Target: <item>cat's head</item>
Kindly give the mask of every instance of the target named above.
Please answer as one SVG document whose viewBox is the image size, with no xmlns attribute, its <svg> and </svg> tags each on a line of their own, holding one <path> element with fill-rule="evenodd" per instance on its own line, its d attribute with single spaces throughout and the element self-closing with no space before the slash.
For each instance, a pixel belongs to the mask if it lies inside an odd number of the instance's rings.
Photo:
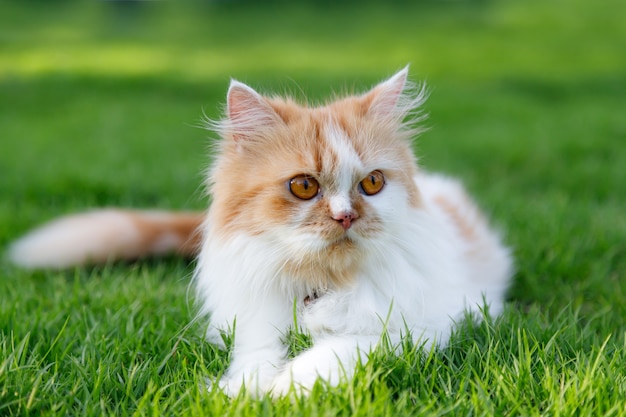
<svg viewBox="0 0 626 417">
<path fill-rule="evenodd" d="M 337 275 L 336 280 L 349 279 L 369 242 L 401 225 L 409 207 L 420 205 L 420 197 L 413 178 L 416 172 L 416 163 L 410 142 L 418 130 L 410 118 L 425 98 L 425 90 L 415 92 L 407 83 L 407 67 L 363 95 L 344 97 L 320 107 L 302 106 L 287 98 L 265 97 L 240 82 L 232 81 L 227 96 L 227 117 L 213 126 L 222 137 L 209 180 L 212 203 L 210 211 L 211 229 L 219 236 L 225 238 L 241 233 L 251 236 L 259 236 L 283 248 L 284 265 L 295 273 L 307 274 L 327 268 L 326 274 Z"/>
</svg>

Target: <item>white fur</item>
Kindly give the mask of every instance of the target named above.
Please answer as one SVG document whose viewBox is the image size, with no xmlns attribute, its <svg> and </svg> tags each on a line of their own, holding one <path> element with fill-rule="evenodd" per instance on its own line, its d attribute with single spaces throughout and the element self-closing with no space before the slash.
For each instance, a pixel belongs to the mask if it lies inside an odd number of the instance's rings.
<svg viewBox="0 0 626 417">
<path fill-rule="evenodd" d="M 118 242 L 123 242 L 123 247 L 131 247 L 138 237 L 138 232 L 130 219 L 122 212 L 114 210 L 103 210 L 88 213 L 60 218 L 49 223 L 25 236 L 13 244 L 9 251 L 9 256 L 15 263 L 25 267 L 34 268 L 42 267 L 63 268 L 75 265 L 79 265 L 89 261 L 104 261 L 108 258 L 116 255 L 110 249 L 117 246 Z"/>
<path fill-rule="evenodd" d="M 326 138 L 330 146 L 334 149 L 335 153 L 340 155 L 344 163 L 339 166 L 335 173 L 336 189 L 334 195 L 326 195 L 332 212 L 335 216 L 352 210 L 352 206 L 350 200 L 349 195 L 353 187 L 353 177 L 355 171 L 363 171 L 364 169 L 356 151 L 349 141 L 345 137 L 345 132 L 331 122 L 326 127 Z"/>
<path fill-rule="evenodd" d="M 278 395 L 288 392 L 294 384 L 299 391 L 306 392 L 320 376 L 332 384 L 352 376 L 358 361 L 364 361 L 386 332 L 392 342 L 398 343 L 402 336 L 411 336 L 417 343 L 446 345 L 455 321 L 463 318 L 466 312 L 476 312 L 487 306 L 493 315 L 500 313 L 512 270 L 510 254 L 456 181 L 440 176 L 421 173 L 415 177 L 420 203 L 418 207 L 409 200 L 405 184 L 392 180 L 387 181 L 381 192 L 364 198 L 383 225 L 374 237 L 359 235 L 357 226 L 345 232 L 359 249 L 360 266 L 352 285 L 326 289 L 319 298 L 309 304 L 303 301 L 316 290 L 288 273 L 285 265 L 291 260 L 303 258 L 303 254 L 317 253 L 328 244 L 322 236 L 287 225 L 271 227 L 262 233 L 218 232 L 210 209 L 195 279 L 203 310 L 212 317 L 207 336 L 216 343 L 221 343 L 220 332 L 234 330 L 234 347 L 230 367 L 218 384 L 230 395 L 237 395 L 244 385 L 253 395 L 268 392 Z M 349 192 L 369 171 L 342 133 L 331 126 L 327 133 L 329 143 L 340 157 L 335 168 L 335 189 L 319 198 L 327 198 L 332 212 L 350 209 Z M 379 85 L 373 91 L 378 93 L 370 109 L 378 117 L 400 126 L 399 137 L 413 131 L 403 119 L 424 99 L 423 91 L 412 98 L 405 94 L 407 68 Z M 313 347 L 288 362 L 282 338 L 293 324 L 294 302 L 296 307 L 298 321 L 313 337 Z M 246 114 L 254 114 L 247 106 L 259 107 L 262 113 L 267 113 L 267 106 L 254 96 L 245 98 L 244 105 L 237 109 Z M 456 215 L 471 227 L 471 238 L 464 236 Z M 441 204 L 441 197 L 453 207 L 454 213 Z M 305 209 L 311 208 L 311 200 L 301 203 Z M 233 87 L 246 92 L 238 83 Z M 388 165 L 394 161 L 379 161 Z"/>
<path fill-rule="evenodd" d="M 375 346 L 385 330 L 393 342 L 398 342 L 407 328 L 418 342 L 446 344 L 455 320 L 462 319 L 466 311 L 479 311 L 486 302 L 492 315 L 502 311 L 504 294 L 511 274 L 511 261 L 508 251 L 500 244 L 497 236 L 481 223 L 476 226 L 478 237 L 477 253 L 469 257 L 455 226 L 432 200 L 442 193 L 452 200 L 461 200 L 467 205 L 466 197 L 458 183 L 439 176 L 421 174 L 416 178 L 426 207 L 417 209 L 408 206 L 401 186 L 391 183 L 386 185 L 386 194 L 370 200 L 385 221 L 385 232 L 374 240 L 362 242 L 367 249 L 366 261 L 353 287 L 326 293 L 309 306 L 301 308 L 299 322 L 313 335 L 314 347 L 288 363 L 285 358 L 286 348 L 280 341 L 293 321 L 293 302 L 300 303 L 311 290 L 300 287 L 281 270 L 286 259 L 297 254 L 298 250 L 312 250 L 320 244 L 313 235 L 300 238 L 281 234 L 258 236 L 239 235 L 229 239 L 215 236 L 210 226 L 199 261 L 197 283 L 206 311 L 211 313 L 210 337 L 219 342 L 218 331 L 231 329 L 235 322 L 235 344 L 231 366 L 220 384 L 229 395 L 236 395 L 243 385 L 257 395 L 272 389 L 275 395 L 287 392 L 292 382 L 305 389 L 310 388 L 318 375 L 336 384 L 344 375 L 350 377 L 358 360 L 366 360 L 366 353 Z"/>
</svg>

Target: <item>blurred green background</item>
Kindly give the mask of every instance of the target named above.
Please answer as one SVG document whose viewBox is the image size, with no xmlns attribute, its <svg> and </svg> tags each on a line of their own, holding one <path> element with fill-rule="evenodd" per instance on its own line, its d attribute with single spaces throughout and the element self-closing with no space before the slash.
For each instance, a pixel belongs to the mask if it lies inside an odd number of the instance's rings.
<svg viewBox="0 0 626 417">
<path fill-rule="evenodd" d="M 230 76 L 263 91 L 286 92 L 317 103 L 335 92 L 361 91 L 410 63 L 413 81 L 427 81 L 432 95 L 425 108 L 430 129 L 415 145 L 424 167 L 462 177 L 515 249 L 519 272 L 510 298 L 525 303 L 536 303 L 558 310 L 570 302 L 589 312 L 615 304 L 616 297 L 624 297 L 626 179 L 626 52 L 626 4 L 622 1 L 553 0 L 549 1 L 442 0 L 391 2 L 245 2 L 232 0 L 220 2 L 145 1 L 133 2 L 110 1 L 79 3 L 63 1 L 7 2 L 0 3 L 0 245 L 4 245 L 35 224 L 58 215 L 95 206 L 117 206 L 175 208 L 205 208 L 202 179 L 213 134 L 199 128 L 204 113 L 212 118 L 219 117 Z M 624 305 L 610 312 L 616 326 L 623 328 Z"/>
<path fill-rule="evenodd" d="M 0 414 L 27 415 L 273 415 L 363 415 L 448 414 L 471 415 L 623 415 L 626 319 L 626 2 L 577 0 L 460 0 L 312 2 L 266 1 L 25 1 L 0 1 L 0 250 L 34 225 L 63 214 L 104 206 L 204 209 L 207 203 L 202 184 L 214 135 L 200 127 L 204 116 L 219 118 L 231 76 L 263 92 L 286 92 L 318 104 L 335 93 L 362 91 L 410 63 L 412 80 L 428 82 L 431 97 L 425 106 L 428 130 L 414 144 L 423 168 L 461 177 L 513 248 L 518 270 L 504 317 L 492 328 L 489 322 L 468 336 L 460 334 L 448 350 L 424 358 L 407 351 L 399 359 L 375 363 L 384 377 L 382 383 L 361 382 L 360 390 L 319 397 L 320 402 L 225 402 L 221 396 L 196 389 L 204 378 L 224 371 L 228 357 L 203 342 L 200 322 L 188 326 L 195 314 L 188 287 L 193 264 L 168 260 L 61 271 L 24 271 L 0 258 Z"/>
</svg>

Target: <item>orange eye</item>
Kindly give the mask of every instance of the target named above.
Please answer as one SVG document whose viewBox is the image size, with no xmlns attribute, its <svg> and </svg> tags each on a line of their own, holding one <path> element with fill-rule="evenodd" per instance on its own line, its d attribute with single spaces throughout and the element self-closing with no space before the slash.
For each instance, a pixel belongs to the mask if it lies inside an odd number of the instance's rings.
<svg viewBox="0 0 626 417">
<path fill-rule="evenodd" d="M 289 181 L 289 188 L 292 194 L 296 197 L 303 200 L 307 200 L 311 199 L 317 195 L 319 190 L 319 184 L 316 179 L 310 176 L 302 174 L 297 176 L 293 178 Z"/>
<path fill-rule="evenodd" d="M 385 184 L 384 176 L 382 172 L 376 170 L 367 175 L 360 183 L 360 187 L 363 192 L 367 195 L 374 195 L 381 191 Z"/>
</svg>

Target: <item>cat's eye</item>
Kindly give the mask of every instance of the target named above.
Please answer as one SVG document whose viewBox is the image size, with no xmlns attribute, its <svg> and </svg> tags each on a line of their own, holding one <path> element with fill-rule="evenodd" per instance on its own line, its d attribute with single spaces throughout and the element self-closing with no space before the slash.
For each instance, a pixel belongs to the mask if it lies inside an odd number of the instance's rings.
<svg viewBox="0 0 626 417">
<path fill-rule="evenodd" d="M 293 178 L 289 182 L 289 189 L 292 194 L 296 197 L 303 200 L 307 200 L 311 199 L 317 195 L 319 191 L 319 184 L 316 179 L 308 175 L 299 175 Z"/>
<path fill-rule="evenodd" d="M 360 187 L 363 193 L 367 195 L 374 195 L 380 192 L 385 184 L 384 174 L 380 171 L 376 170 L 368 174 L 360 183 Z"/>
</svg>

